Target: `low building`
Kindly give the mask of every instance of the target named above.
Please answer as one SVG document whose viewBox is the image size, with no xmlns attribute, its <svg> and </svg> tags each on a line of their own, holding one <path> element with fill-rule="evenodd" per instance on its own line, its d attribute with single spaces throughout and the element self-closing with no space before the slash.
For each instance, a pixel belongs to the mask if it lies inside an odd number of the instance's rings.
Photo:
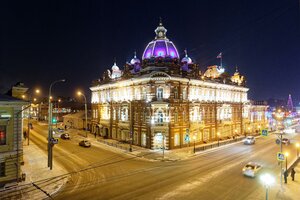
<svg viewBox="0 0 300 200">
<path fill-rule="evenodd" d="M 72 113 L 68 114 L 63 116 L 63 124 L 67 126 L 67 128 L 81 129 L 85 129 L 85 111 L 78 111 L 80 112 Z M 87 130 L 90 130 L 91 124 L 91 120 L 90 113 L 88 113 L 87 118 Z"/>
<path fill-rule="evenodd" d="M 23 128 L 22 119 L 22 110 L 24 106 L 28 103 L 19 99 L 4 95 L 0 95 L 0 187 L 5 185 L 7 183 L 13 182 L 20 181 L 22 174 L 21 170 L 20 165 L 23 161 L 22 133 L 22 126 Z"/>
</svg>

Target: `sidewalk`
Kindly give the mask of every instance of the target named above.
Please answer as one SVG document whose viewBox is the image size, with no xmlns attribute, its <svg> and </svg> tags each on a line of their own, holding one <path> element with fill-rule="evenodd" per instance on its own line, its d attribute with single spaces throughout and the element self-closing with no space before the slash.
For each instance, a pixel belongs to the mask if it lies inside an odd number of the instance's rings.
<svg viewBox="0 0 300 200">
<path fill-rule="evenodd" d="M 47 157 L 46 153 L 41 150 L 38 146 L 31 142 L 29 146 L 24 142 L 23 150 L 24 152 L 23 159 L 24 157 L 24 164 L 21 168 L 22 173 L 26 173 L 26 177 L 25 181 L 21 182 L 16 186 L 12 187 L 0 192 L 1 199 L 45 199 L 55 193 L 64 185 L 67 180 L 67 176 L 60 176 L 67 173 L 63 168 L 58 165 L 51 171 L 47 166 Z"/>
<path fill-rule="evenodd" d="M 295 177 L 295 181 L 292 181 L 292 179 L 290 173 L 289 174 L 287 182 L 284 186 L 285 191 L 284 192 L 287 197 L 290 197 L 290 199 L 300 199 L 300 167 L 299 163 L 294 168 L 296 172 Z"/>
<path fill-rule="evenodd" d="M 192 142 L 188 147 L 180 148 L 181 149 L 165 150 L 163 151 L 162 149 L 154 150 L 149 149 L 134 145 L 132 145 L 132 152 L 129 152 L 130 144 L 120 142 L 116 140 L 110 139 L 104 139 L 98 136 L 95 138 L 94 134 L 88 133 L 88 140 L 92 142 L 92 146 L 99 146 L 100 148 L 104 148 L 111 151 L 115 152 L 117 151 L 125 153 L 128 155 L 135 156 L 141 159 L 145 159 L 151 161 L 163 161 L 167 162 L 187 159 L 201 153 L 218 149 L 228 147 L 228 145 L 233 144 L 242 140 L 245 136 L 241 136 L 234 139 L 220 140 L 219 143 L 216 141 L 206 144 L 195 145 L 196 154 L 194 151 L 194 145 Z M 72 129 L 67 130 L 71 137 L 75 137 L 83 139 L 85 138 L 86 132 L 82 130 Z"/>
</svg>

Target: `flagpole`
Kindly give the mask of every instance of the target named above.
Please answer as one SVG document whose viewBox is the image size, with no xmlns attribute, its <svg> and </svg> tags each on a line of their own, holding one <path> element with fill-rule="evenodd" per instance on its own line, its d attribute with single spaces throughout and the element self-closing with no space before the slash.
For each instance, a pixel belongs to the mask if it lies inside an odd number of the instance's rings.
<svg viewBox="0 0 300 200">
<path fill-rule="evenodd" d="M 220 61 L 221 69 L 222 67 L 222 56 L 224 55 L 221 55 Z"/>
</svg>

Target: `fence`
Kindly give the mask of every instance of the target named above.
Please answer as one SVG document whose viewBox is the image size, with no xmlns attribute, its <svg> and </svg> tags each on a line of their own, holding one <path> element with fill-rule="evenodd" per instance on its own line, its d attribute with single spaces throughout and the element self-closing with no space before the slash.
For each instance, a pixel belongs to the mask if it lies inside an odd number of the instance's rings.
<svg viewBox="0 0 300 200">
<path fill-rule="evenodd" d="M 221 140 L 218 142 L 211 143 L 204 145 L 195 148 L 196 151 L 203 151 L 209 149 L 210 149 L 224 145 L 230 144 L 233 143 L 240 141 L 244 139 L 244 137 L 238 137 L 238 138 L 226 140 Z"/>
<path fill-rule="evenodd" d="M 119 142 L 111 142 L 101 139 L 96 140 L 104 144 L 114 147 L 127 151 L 129 151 L 129 143 L 128 146 L 124 146 L 124 144 L 120 144 Z"/>
</svg>

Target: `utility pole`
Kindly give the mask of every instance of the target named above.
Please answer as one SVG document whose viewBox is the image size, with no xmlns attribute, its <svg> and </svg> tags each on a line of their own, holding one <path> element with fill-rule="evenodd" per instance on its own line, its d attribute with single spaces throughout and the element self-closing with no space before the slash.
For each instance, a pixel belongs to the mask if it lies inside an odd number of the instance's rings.
<svg viewBox="0 0 300 200">
<path fill-rule="evenodd" d="M 80 95 L 84 97 L 85 103 L 85 129 L 86 137 L 85 135 L 86 139 L 88 137 L 87 134 L 87 102 L 86 97 L 83 93 L 79 91 L 78 93 L 79 97 Z"/>
<path fill-rule="evenodd" d="M 163 142 L 162 140 L 163 144 L 163 161 L 164 159 L 164 155 L 165 151 L 164 153 L 165 149 L 165 135 L 163 133 Z"/>
<path fill-rule="evenodd" d="M 60 79 L 62 80 L 57 80 L 51 83 L 49 88 L 48 107 L 48 166 L 52 171 L 53 161 L 53 144 L 54 146 L 53 140 L 52 123 L 52 113 L 53 109 L 52 109 L 51 94 L 51 90 L 53 85 L 59 82 L 65 82 L 65 79 Z"/>
<path fill-rule="evenodd" d="M 129 108 L 130 112 L 130 144 L 129 151 L 132 152 L 132 146 L 133 136 L 132 138 L 133 132 L 133 112 L 132 105 L 132 101 L 129 102 L 130 110 Z"/>
</svg>

